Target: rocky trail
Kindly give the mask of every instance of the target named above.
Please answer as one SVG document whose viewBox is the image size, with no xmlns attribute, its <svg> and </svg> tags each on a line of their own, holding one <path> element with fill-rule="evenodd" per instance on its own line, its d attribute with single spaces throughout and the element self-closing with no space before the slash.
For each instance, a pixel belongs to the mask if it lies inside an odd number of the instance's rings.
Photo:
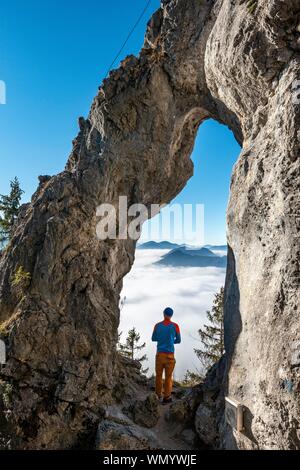
<svg viewBox="0 0 300 470">
<path fill-rule="evenodd" d="M 195 448 L 194 442 L 196 437 L 195 433 L 192 429 L 188 429 L 182 430 L 182 426 L 179 424 L 175 424 L 175 427 L 173 422 L 168 421 L 170 414 L 170 404 L 165 406 L 161 406 L 161 410 L 159 419 L 156 426 L 153 429 L 158 441 L 163 449 L 178 450 L 191 449 Z M 177 400 L 172 403 L 176 404 Z"/>
<path fill-rule="evenodd" d="M 154 391 L 154 378 L 149 379 L 139 374 L 139 364 L 122 357 L 121 362 L 124 368 L 125 387 L 122 394 L 122 400 L 106 407 L 103 414 L 103 419 L 99 424 L 96 441 L 96 448 L 103 450 L 159 449 L 180 450 L 190 450 L 203 447 L 199 441 L 195 430 L 194 419 L 195 410 L 198 405 L 199 395 L 197 388 L 184 387 L 177 383 L 173 386 L 172 403 L 164 405 L 159 401 Z M 132 370 L 136 371 L 132 375 Z"/>
</svg>

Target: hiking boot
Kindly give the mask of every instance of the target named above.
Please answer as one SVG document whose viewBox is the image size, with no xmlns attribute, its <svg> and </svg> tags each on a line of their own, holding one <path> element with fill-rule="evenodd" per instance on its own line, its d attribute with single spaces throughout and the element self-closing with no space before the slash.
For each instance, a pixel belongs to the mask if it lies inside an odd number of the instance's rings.
<svg viewBox="0 0 300 470">
<path fill-rule="evenodd" d="M 171 397 L 163 398 L 162 404 L 164 405 L 168 404 L 172 402 L 172 397 L 170 396 Z"/>
</svg>

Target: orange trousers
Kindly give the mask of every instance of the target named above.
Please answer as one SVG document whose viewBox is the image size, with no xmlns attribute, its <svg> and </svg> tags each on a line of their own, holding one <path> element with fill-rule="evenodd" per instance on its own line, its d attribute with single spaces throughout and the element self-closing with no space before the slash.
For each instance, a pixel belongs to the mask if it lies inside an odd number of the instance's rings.
<svg viewBox="0 0 300 470">
<path fill-rule="evenodd" d="M 173 381 L 172 376 L 176 362 L 173 354 L 163 353 L 156 353 L 156 393 L 158 397 L 162 397 L 163 381 L 163 372 L 165 373 L 164 388 L 163 394 L 164 398 L 170 397 L 172 392 Z"/>
</svg>

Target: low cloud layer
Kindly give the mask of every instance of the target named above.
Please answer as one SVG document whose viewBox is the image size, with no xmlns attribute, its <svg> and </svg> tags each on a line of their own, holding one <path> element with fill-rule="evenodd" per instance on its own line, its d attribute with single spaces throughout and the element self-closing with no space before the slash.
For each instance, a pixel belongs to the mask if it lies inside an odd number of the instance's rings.
<svg viewBox="0 0 300 470">
<path fill-rule="evenodd" d="M 121 313 L 120 331 L 123 333 L 120 341 L 124 341 L 128 330 L 134 326 L 141 335 L 141 340 L 146 343 L 145 353 L 148 357 L 149 374 L 153 373 L 156 348 L 156 344 L 151 342 L 152 331 L 155 324 L 162 320 L 164 307 L 171 306 L 174 311 L 173 321 L 179 324 L 182 336 L 182 343 L 176 346 L 176 364 L 175 379 L 182 379 L 187 369 L 196 370 L 201 368 L 193 349 L 201 347 L 197 332 L 206 321 L 206 310 L 211 308 L 214 295 L 224 284 L 225 276 L 225 269 L 217 268 L 206 268 L 190 267 L 174 268 L 152 264 L 168 251 L 162 250 L 137 250 L 135 262 L 131 271 L 124 280 L 122 297 L 126 296 L 126 301 Z"/>
</svg>

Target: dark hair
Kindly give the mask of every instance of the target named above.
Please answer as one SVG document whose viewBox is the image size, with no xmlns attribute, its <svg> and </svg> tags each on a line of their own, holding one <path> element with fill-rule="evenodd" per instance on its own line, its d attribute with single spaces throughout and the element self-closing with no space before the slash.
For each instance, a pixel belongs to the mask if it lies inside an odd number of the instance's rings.
<svg viewBox="0 0 300 470">
<path fill-rule="evenodd" d="M 169 307 L 165 308 L 163 312 L 164 314 L 165 315 L 169 317 L 171 317 L 173 314 L 173 309 Z"/>
</svg>

